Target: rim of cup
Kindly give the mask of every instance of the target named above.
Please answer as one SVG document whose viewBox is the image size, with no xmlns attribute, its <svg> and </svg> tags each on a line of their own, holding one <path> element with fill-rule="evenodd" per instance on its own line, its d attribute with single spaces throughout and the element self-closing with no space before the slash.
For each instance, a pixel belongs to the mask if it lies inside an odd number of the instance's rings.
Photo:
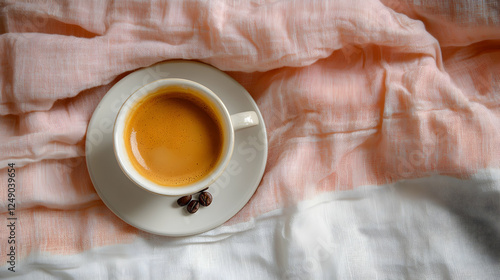
<svg viewBox="0 0 500 280">
<path fill-rule="evenodd" d="M 167 78 L 154 81 L 138 89 L 127 98 L 119 110 L 113 128 L 113 147 L 116 159 L 124 174 L 133 182 L 140 187 L 155 194 L 171 196 L 181 196 L 195 193 L 207 187 L 215 181 L 223 172 L 227 166 L 231 158 L 234 146 L 234 131 L 229 112 L 218 96 L 208 88 L 196 82 L 189 80 L 177 78 Z M 212 104 L 219 114 L 223 133 L 223 142 L 222 153 L 215 168 L 201 179 L 190 184 L 178 186 L 164 186 L 156 183 L 143 176 L 135 169 L 130 160 L 125 145 L 125 141 L 124 132 L 127 118 L 132 108 L 150 95 L 155 93 L 162 88 L 168 89 L 170 86 L 179 89 L 191 90 L 190 93 L 194 92 L 201 95 Z"/>
</svg>

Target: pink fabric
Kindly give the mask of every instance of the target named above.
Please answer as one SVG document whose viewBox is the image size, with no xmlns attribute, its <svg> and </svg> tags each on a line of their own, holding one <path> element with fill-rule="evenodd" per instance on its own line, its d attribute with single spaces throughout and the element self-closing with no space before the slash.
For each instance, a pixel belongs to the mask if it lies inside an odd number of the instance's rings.
<svg viewBox="0 0 500 280">
<path fill-rule="evenodd" d="M 484 168 L 500 166 L 500 19 L 495 1 L 444 1 L 450 4 L 436 4 L 432 1 L 231 1 L 170 1 L 165 3 L 136 1 L 95 1 L 80 1 L 33 3 L 29 1 L 0 1 L 0 91 L 0 185 L 7 181 L 6 163 L 15 162 L 18 171 L 17 210 L 23 223 L 19 233 L 21 253 L 24 257 L 33 251 L 71 254 L 99 246 L 130 242 L 135 236 L 146 234 L 127 225 L 112 214 L 95 193 L 86 170 L 84 148 L 86 128 L 93 111 L 108 89 L 130 71 L 174 58 L 199 60 L 226 71 L 247 89 L 259 105 L 268 129 L 269 157 L 263 180 L 252 200 L 227 225 L 242 222 L 274 209 L 290 206 L 324 192 L 349 189 L 368 184 L 380 184 L 438 174 L 467 177 Z M 7 213 L 7 193 L 0 193 L 0 212 Z M 6 227 L 0 227 L 0 237 L 7 236 Z"/>
</svg>

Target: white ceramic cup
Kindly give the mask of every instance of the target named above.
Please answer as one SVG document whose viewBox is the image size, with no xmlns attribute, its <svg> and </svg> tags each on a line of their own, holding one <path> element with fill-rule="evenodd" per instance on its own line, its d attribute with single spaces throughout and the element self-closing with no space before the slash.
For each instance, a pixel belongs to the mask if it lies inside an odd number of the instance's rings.
<svg viewBox="0 0 500 280">
<path fill-rule="evenodd" d="M 217 95 L 206 87 L 193 81 L 183 79 L 171 78 L 158 80 L 144 86 L 132 94 L 124 103 L 119 111 L 115 121 L 113 134 L 114 148 L 115 155 L 118 163 L 125 175 L 137 185 L 150 192 L 161 195 L 174 196 L 180 196 L 193 194 L 209 186 L 221 175 L 227 166 L 231 158 L 234 146 L 234 132 L 240 129 L 257 125 L 260 123 L 257 115 L 254 111 L 248 111 L 230 115 L 227 109 Z M 211 104 L 221 117 L 221 122 L 223 133 L 223 142 L 222 153 L 217 165 L 212 171 L 200 180 L 184 186 L 168 186 L 160 185 L 150 180 L 143 176 L 136 170 L 132 164 L 125 147 L 125 139 L 124 134 L 126 125 L 126 121 L 130 111 L 139 102 L 149 95 L 154 93 L 164 87 L 167 91 L 169 87 L 174 87 L 177 89 L 185 89 L 190 93 L 195 93 L 200 95 L 205 100 Z"/>
</svg>

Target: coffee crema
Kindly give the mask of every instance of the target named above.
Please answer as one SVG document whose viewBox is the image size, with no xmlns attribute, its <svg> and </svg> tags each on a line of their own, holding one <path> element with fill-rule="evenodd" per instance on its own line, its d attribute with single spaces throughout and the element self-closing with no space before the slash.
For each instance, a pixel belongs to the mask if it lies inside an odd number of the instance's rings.
<svg viewBox="0 0 500 280">
<path fill-rule="evenodd" d="M 224 138 L 220 118 L 210 104 L 193 93 L 184 92 L 175 89 L 162 89 L 138 102 L 130 112 L 126 120 L 124 136 L 125 148 L 134 167 L 144 177 L 160 185 L 169 186 L 181 186 L 193 183 L 202 179 L 216 167 L 221 156 Z"/>
</svg>

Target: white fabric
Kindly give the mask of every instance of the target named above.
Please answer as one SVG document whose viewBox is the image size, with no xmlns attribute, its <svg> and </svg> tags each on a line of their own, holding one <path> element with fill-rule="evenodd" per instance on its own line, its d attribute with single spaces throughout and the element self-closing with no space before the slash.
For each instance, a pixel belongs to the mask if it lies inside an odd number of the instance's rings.
<svg viewBox="0 0 500 280">
<path fill-rule="evenodd" d="M 483 170 L 469 180 L 460 180 L 452 177 L 440 176 L 402 181 L 390 185 L 362 187 L 349 191 L 327 193 L 291 208 L 277 210 L 264 214 L 250 222 L 221 227 L 201 235 L 183 238 L 172 238 L 144 234 L 133 243 L 96 248 L 77 255 L 65 256 L 41 254 L 34 252 L 19 264 L 16 275 L 1 269 L 0 276 L 14 279 L 258 279 L 500 279 L 500 169 Z"/>
</svg>

